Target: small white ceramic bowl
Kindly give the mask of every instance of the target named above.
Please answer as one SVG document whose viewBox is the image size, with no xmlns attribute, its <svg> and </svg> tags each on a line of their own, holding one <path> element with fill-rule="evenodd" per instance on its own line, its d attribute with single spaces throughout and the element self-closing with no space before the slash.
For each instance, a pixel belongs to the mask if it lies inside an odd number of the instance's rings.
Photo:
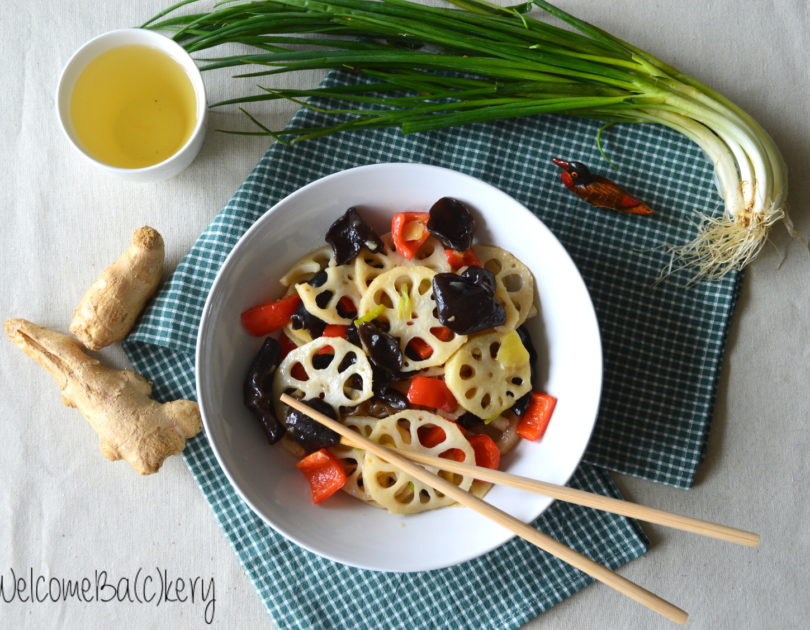
<svg viewBox="0 0 810 630">
<path fill-rule="evenodd" d="M 136 28 L 113 30 L 90 40 L 74 53 L 63 69 L 57 89 L 57 112 L 63 131 L 72 145 L 82 156 L 107 173 L 132 181 L 151 182 L 167 179 L 180 173 L 192 163 L 202 146 L 205 137 L 207 114 L 205 89 L 200 71 L 188 53 L 176 42 L 154 31 Z M 156 48 L 167 54 L 183 68 L 190 80 L 195 94 L 196 106 L 196 124 L 187 142 L 173 155 L 160 163 L 141 168 L 121 168 L 108 165 L 96 159 L 86 152 L 77 138 L 70 116 L 70 100 L 73 86 L 84 68 L 94 59 L 108 50 L 125 45 L 143 45 Z"/>
<path fill-rule="evenodd" d="M 513 534 L 470 510 L 450 507 L 415 515 L 394 515 L 339 493 L 318 506 L 311 503 L 308 484 L 295 466 L 295 459 L 280 446 L 269 446 L 259 424 L 242 403 L 243 381 L 251 360 L 263 341 L 248 335 L 239 323 L 242 310 L 283 294 L 279 279 L 302 255 L 323 245 L 328 226 L 351 206 L 363 207 L 362 214 L 380 233 L 389 231 L 392 214 L 403 211 L 428 209 L 441 196 L 453 196 L 469 204 L 477 215 L 476 242 L 497 245 L 511 251 L 533 271 L 536 281 L 539 315 L 526 321 L 539 355 L 539 387 L 559 399 L 545 437 L 536 443 L 521 441 L 502 463 L 506 471 L 564 485 L 578 464 L 589 439 L 596 416 L 601 389 L 602 359 L 599 332 L 588 292 L 574 264 L 555 236 L 523 206 L 501 191 L 475 178 L 439 167 L 402 163 L 365 166 L 339 172 L 307 185 L 276 204 L 246 232 L 225 261 L 213 285 L 202 315 L 196 355 L 197 392 L 206 433 L 225 474 L 246 503 L 269 525 L 300 546 L 344 564 L 376 570 L 405 572 L 443 568 L 478 556 L 507 541 Z M 534 520 L 552 501 L 547 498 L 499 485 L 489 492 L 486 500 L 526 522 Z"/>
</svg>

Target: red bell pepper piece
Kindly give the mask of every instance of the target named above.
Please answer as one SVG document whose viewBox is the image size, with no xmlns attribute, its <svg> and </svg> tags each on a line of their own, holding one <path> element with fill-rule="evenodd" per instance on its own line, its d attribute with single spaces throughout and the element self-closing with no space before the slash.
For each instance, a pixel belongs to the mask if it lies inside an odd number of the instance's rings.
<svg viewBox="0 0 810 630">
<path fill-rule="evenodd" d="M 430 217 L 429 213 L 411 212 L 404 212 L 394 215 L 392 221 L 392 226 L 391 230 L 392 240 L 396 250 L 407 259 L 411 260 L 430 235 L 427 227 L 427 223 Z M 421 232 L 417 238 L 411 238 L 409 232 L 414 231 L 414 226 L 409 225 L 413 223 L 421 224 Z"/>
<path fill-rule="evenodd" d="M 429 358 L 433 352 L 433 348 L 421 338 L 413 338 L 408 344 L 408 349 L 411 350 L 422 360 Z"/>
<path fill-rule="evenodd" d="M 474 434 L 466 436 L 473 448 L 475 455 L 475 464 L 479 466 L 497 470 L 500 464 L 501 454 L 495 442 L 490 436 L 483 434 Z"/>
<path fill-rule="evenodd" d="M 427 448 L 431 448 L 443 442 L 446 438 L 446 434 L 443 428 L 433 425 L 420 427 L 417 432 L 420 444 Z"/>
<path fill-rule="evenodd" d="M 286 326 L 301 301 L 299 295 L 290 295 L 278 300 L 267 302 L 244 311 L 241 315 L 242 324 L 251 335 L 258 336 L 265 336 Z"/>
<path fill-rule="evenodd" d="M 429 358 L 433 353 L 433 347 L 421 338 L 414 338 L 409 342 L 408 347 L 411 350 L 422 360 Z M 433 327 L 429 331 L 441 341 L 448 341 L 453 335 L 452 331 L 449 328 L 443 326 Z"/>
<path fill-rule="evenodd" d="M 346 338 L 348 327 L 347 325 L 343 325 L 327 324 L 321 336 L 324 337 L 335 337 Z M 317 354 L 334 354 L 334 349 L 330 346 L 324 346 Z"/>
<path fill-rule="evenodd" d="M 296 363 L 291 370 L 291 376 L 296 379 L 300 381 L 306 381 L 310 379 L 304 367 L 301 363 Z"/>
<path fill-rule="evenodd" d="M 340 461 L 330 452 L 324 448 L 312 453 L 299 461 L 296 465 L 298 469 L 302 471 L 310 485 L 313 503 L 319 503 L 331 496 L 345 485 L 347 477 Z"/>
<path fill-rule="evenodd" d="M 448 328 L 444 326 L 439 326 L 430 328 L 430 332 L 440 340 L 443 341 L 449 341 L 453 336 L 453 332 Z"/>
<path fill-rule="evenodd" d="M 442 380 L 435 378 L 416 376 L 411 381 L 407 394 L 407 398 L 410 403 L 414 405 L 424 406 L 436 409 L 440 409 L 452 413 L 457 407 L 457 401 L 447 386 Z"/>
<path fill-rule="evenodd" d="M 446 437 L 445 431 L 439 427 L 421 427 L 426 430 L 424 437 L 421 431 L 418 434 L 422 445 L 429 448 L 435 446 L 443 441 Z M 439 454 L 439 457 L 453 460 L 459 462 L 464 462 L 466 458 L 465 452 L 457 448 L 451 448 Z M 457 425 L 461 432 L 466 436 L 466 430 L 462 427 Z M 455 424 L 455 420 L 450 418 L 443 418 L 446 420 Z"/>
<path fill-rule="evenodd" d="M 547 394 L 538 392 L 532 392 L 531 397 L 531 401 L 516 429 L 516 433 L 523 438 L 531 441 L 535 441 L 541 438 L 545 432 L 557 402 L 556 398 Z"/>
<path fill-rule="evenodd" d="M 461 449 L 453 448 L 443 452 L 438 456 L 444 458 L 453 460 L 459 462 L 464 462 L 466 455 Z"/>
<path fill-rule="evenodd" d="M 352 300 L 352 299 L 347 296 L 344 296 L 339 299 L 338 304 L 339 308 L 345 313 L 350 314 L 357 314 L 357 309 Z"/>
<path fill-rule="evenodd" d="M 299 347 L 282 332 L 279 339 L 281 348 L 280 349 L 280 362 L 291 351 Z M 304 366 L 299 362 L 294 364 L 291 370 L 291 376 L 301 381 L 307 381 L 309 378 Z"/>
<path fill-rule="evenodd" d="M 331 324 L 327 324 L 324 328 L 322 335 L 324 337 L 340 337 L 345 339 L 347 334 L 348 327 L 347 325 Z"/>
<path fill-rule="evenodd" d="M 283 360 L 290 352 L 298 347 L 283 331 L 279 338 L 280 350 L 280 354 L 279 361 Z"/>
<path fill-rule="evenodd" d="M 479 260 L 472 247 L 462 252 L 450 249 L 445 249 L 445 253 L 452 270 L 456 270 L 465 266 L 481 266 L 480 260 Z"/>
</svg>

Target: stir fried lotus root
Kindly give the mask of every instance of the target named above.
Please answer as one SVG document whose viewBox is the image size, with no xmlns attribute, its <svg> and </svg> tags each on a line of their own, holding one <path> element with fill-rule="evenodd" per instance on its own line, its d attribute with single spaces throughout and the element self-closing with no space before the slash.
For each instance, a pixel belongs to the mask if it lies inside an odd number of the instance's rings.
<svg viewBox="0 0 810 630">
<path fill-rule="evenodd" d="M 291 295 L 297 294 L 296 285 L 309 279 L 329 265 L 333 257 L 331 247 L 326 245 L 309 253 L 294 263 L 284 276 L 280 279 L 280 283 L 287 289 L 286 294 Z M 312 340 L 308 330 L 299 330 L 294 329 L 288 323 L 283 330 L 285 335 L 299 346 Z"/>
<path fill-rule="evenodd" d="M 413 259 L 409 260 L 396 251 L 393 245 L 391 234 L 382 235 L 381 239 L 385 247 L 384 251 L 374 252 L 363 249 L 354 261 L 354 276 L 357 287 L 361 294 L 365 293 L 372 281 L 379 275 L 396 267 L 403 266 L 423 266 L 438 272 L 450 271 L 450 266 L 442 245 L 435 237 L 429 237 L 421 247 Z"/>
<path fill-rule="evenodd" d="M 328 449 L 341 460 L 347 475 L 347 480 L 342 490 L 354 497 L 372 505 L 378 505 L 371 498 L 365 487 L 363 477 L 363 468 L 365 451 L 341 444 Z M 369 438 L 375 426 L 380 420 L 372 417 L 358 416 L 347 416 L 342 419 L 343 424 L 367 438 Z"/>
<path fill-rule="evenodd" d="M 297 283 L 295 287 L 307 311 L 322 320 L 327 324 L 350 325 L 354 319 L 339 312 L 338 305 L 342 298 L 347 298 L 356 306 L 360 300 L 360 294 L 356 287 L 354 279 L 354 269 L 352 265 L 335 265 L 330 263 L 323 270 L 325 277 L 322 282 L 311 283 L 305 282 Z"/>
<path fill-rule="evenodd" d="M 510 408 L 517 400 L 531 389 L 531 370 L 529 361 L 513 367 L 506 367 L 497 359 L 503 335 L 496 331 L 474 336 L 447 361 L 445 368 L 445 382 L 461 407 L 481 418 L 494 418 Z"/>
<path fill-rule="evenodd" d="M 347 298 L 356 306 L 360 300 L 360 294 L 356 288 L 353 265 L 336 265 L 331 247 L 327 245 L 311 252 L 296 262 L 281 279 L 282 285 L 288 288 L 287 294 L 299 294 L 306 310 L 326 323 L 346 325 L 351 324 L 352 318 L 339 311 L 338 305 L 343 297 Z M 312 341 L 308 331 L 304 329 L 295 330 L 288 324 L 284 329 L 285 335 L 299 345 Z"/>
<path fill-rule="evenodd" d="M 449 333 L 446 340 L 442 340 L 437 334 L 437 330 L 444 328 L 434 313 L 436 306 L 433 294 L 432 279 L 436 272 L 424 266 L 396 267 L 376 277 L 369 286 L 360 303 L 360 313 L 366 313 L 382 305 L 386 307 L 375 320 L 387 324 L 391 335 L 399 339 L 400 347 L 403 352 L 403 371 L 411 371 L 444 364 L 447 359 L 466 341 L 466 336 Z M 405 351 L 409 343 L 416 339 L 420 339 L 432 348 L 432 354 L 425 359 L 413 359 Z"/>
<path fill-rule="evenodd" d="M 534 280 L 531 272 L 524 264 L 508 251 L 495 246 L 476 245 L 475 251 L 482 266 L 494 274 L 497 286 L 496 293 L 497 299 L 504 304 L 506 312 L 506 320 L 503 325 L 499 326 L 496 330 L 504 332 L 515 329 L 536 313 L 534 305 Z"/>
<path fill-rule="evenodd" d="M 375 507 L 384 507 L 371 497 L 365 486 L 364 473 L 365 454 L 364 450 L 340 444 L 328 448 L 340 460 L 346 472 L 347 480 L 342 490 L 353 497 Z M 344 424 L 369 439 L 375 426 L 383 420 L 374 417 L 356 416 L 345 416 L 341 422 Z M 493 485 L 475 479 L 469 488 L 469 492 L 482 499 Z M 502 423 L 506 422 L 506 418 L 498 418 Z"/>
<path fill-rule="evenodd" d="M 472 447 L 455 423 L 425 411 L 407 410 L 384 419 L 378 420 L 368 438 L 385 446 L 421 451 L 432 456 L 448 455 L 449 450 L 461 462 L 475 464 L 475 455 Z M 417 513 L 453 504 L 453 500 L 401 471 L 396 467 L 368 452 L 364 459 L 362 472 L 364 488 L 373 501 L 393 513 Z M 467 492 L 471 488 L 474 478 L 428 467 L 430 471 L 445 478 Z M 420 431 L 430 430 L 436 426 L 444 432 L 444 439 L 430 447 L 423 446 L 420 440 Z"/>
<path fill-rule="evenodd" d="M 326 245 L 309 253 L 293 264 L 289 271 L 279 280 L 284 287 L 292 287 L 300 282 L 304 282 L 329 265 L 333 257 L 332 251 L 330 246 Z"/>
<path fill-rule="evenodd" d="M 529 351 L 515 329 L 535 313 L 533 275 L 514 255 L 498 247 L 475 245 L 474 256 L 462 256 L 462 267 L 437 236 L 429 236 L 413 251 L 387 234 L 379 238 L 372 232 L 366 240 L 349 239 L 350 255 L 342 257 L 344 264 L 336 265 L 341 249 L 332 241 L 300 258 L 280 280 L 287 293 L 301 298 L 283 331 L 296 345 L 277 366 L 271 386 L 277 418 L 290 430 L 279 442 L 296 457 L 303 457 L 317 448 L 327 448 L 341 463 L 347 476 L 342 490 L 365 503 L 396 513 L 417 513 L 453 504 L 452 499 L 412 478 L 370 453 L 323 438 L 322 443 L 310 440 L 293 430 L 297 423 L 279 399 L 284 392 L 299 399 L 327 403 L 341 423 L 369 439 L 387 446 L 409 449 L 474 464 L 477 448 L 483 465 L 494 464 L 493 445 L 503 454 L 513 448 L 518 438 L 515 428 L 520 418 L 509 410 L 517 400 L 532 389 Z M 409 378 L 418 375 L 446 387 L 459 405 L 455 409 L 419 390 Z M 491 485 L 461 474 L 432 470 L 466 491 L 482 497 Z M 445 284 L 460 274 L 459 290 L 471 301 L 445 299 Z M 353 214 L 349 225 L 364 234 L 371 229 Z M 469 270 L 465 264 L 477 258 L 486 270 Z M 485 292 L 488 304 L 478 302 L 478 288 Z M 496 308 L 497 317 L 487 317 L 486 305 Z M 436 404 L 445 410 L 445 418 L 434 413 Z M 362 345 L 346 340 L 360 338 Z M 461 418 L 469 412 L 478 418 Z"/>
<path fill-rule="evenodd" d="M 283 392 L 302 399 L 321 398 L 336 410 L 342 407 L 352 407 L 372 397 L 372 370 L 365 353 L 359 348 L 341 338 L 329 338 L 321 337 L 291 351 L 283 360 L 276 370 L 273 387 L 273 399 L 275 403 L 277 416 L 281 419 L 285 417 L 285 406 L 278 400 Z M 321 365 L 322 357 L 326 357 L 333 355 L 328 365 Z M 296 369 L 300 364 L 303 374 L 298 373 Z M 332 353 L 320 351 L 332 347 Z M 296 375 L 306 376 L 306 380 L 299 379 Z M 317 356 L 319 368 L 315 366 Z"/>
</svg>

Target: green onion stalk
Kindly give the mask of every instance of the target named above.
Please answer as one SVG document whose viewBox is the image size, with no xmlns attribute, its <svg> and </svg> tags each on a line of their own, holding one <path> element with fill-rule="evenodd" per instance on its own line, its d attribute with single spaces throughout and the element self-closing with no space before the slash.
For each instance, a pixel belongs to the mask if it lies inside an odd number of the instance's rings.
<svg viewBox="0 0 810 630">
<path fill-rule="evenodd" d="M 760 251 L 772 226 L 781 219 L 791 234 L 798 237 L 786 212 L 787 170 L 782 156 L 770 136 L 750 115 L 716 91 L 640 49 L 542 0 L 502 8 L 483 0 L 449 0 L 456 8 L 433 7 L 403 0 L 268 0 L 218 4 L 214 11 L 174 16 L 175 10 L 195 0 L 183 0 L 142 26 L 169 32 L 191 54 L 225 44 L 246 44 L 253 49 L 247 54 L 203 59 L 202 70 L 258 65 L 258 70 L 236 76 L 254 78 L 307 69 L 350 69 L 367 77 L 365 84 L 297 90 L 262 87 L 262 93 L 222 101 L 213 105 L 240 104 L 284 98 L 305 104 L 308 97 L 321 97 L 341 104 L 339 108 L 310 107 L 340 117 L 333 126 L 272 130 L 244 110 L 258 130 L 240 133 L 268 135 L 289 144 L 342 131 L 396 126 L 405 134 L 492 120 L 549 113 L 589 118 L 607 123 L 660 123 L 686 136 L 703 149 L 714 166 L 718 190 L 725 203 L 723 215 L 699 213 L 697 236 L 688 244 L 672 247 L 674 256 L 668 272 L 690 266 L 696 279 L 717 278 L 748 265 Z M 526 13 L 537 8 L 571 28 L 552 25 Z"/>
</svg>

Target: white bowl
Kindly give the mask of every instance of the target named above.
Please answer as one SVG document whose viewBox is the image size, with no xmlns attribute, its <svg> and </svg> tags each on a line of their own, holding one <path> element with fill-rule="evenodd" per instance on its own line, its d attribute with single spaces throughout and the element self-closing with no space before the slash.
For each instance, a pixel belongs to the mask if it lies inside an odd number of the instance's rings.
<svg viewBox="0 0 810 630">
<path fill-rule="evenodd" d="M 271 208 L 242 237 L 224 263 L 212 287 L 203 312 L 196 353 L 197 391 L 205 429 L 218 461 L 236 491 L 265 522 L 292 541 L 313 552 L 345 564 L 375 570 L 406 572 L 444 568 L 478 556 L 509 540 L 513 534 L 473 512 L 456 506 L 415 515 L 393 515 L 340 493 L 319 505 L 312 505 L 307 482 L 294 465 L 295 459 L 280 446 L 269 446 L 261 428 L 242 403 L 242 383 L 250 362 L 262 342 L 242 330 L 240 312 L 282 293 L 278 278 L 304 253 L 324 245 L 324 236 L 331 223 L 351 206 L 363 206 L 363 215 L 382 234 L 396 211 L 425 210 L 443 196 L 453 196 L 469 204 L 478 215 L 477 243 L 500 245 L 517 256 L 534 272 L 540 315 L 526 322 L 539 355 L 539 388 L 557 397 L 559 401 L 545 436 L 537 443 L 522 441 L 503 461 L 508 472 L 564 485 L 577 466 L 590 437 L 600 397 L 602 370 L 601 344 L 595 315 L 587 290 L 573 262 L 555 236 L 522 205 L 498 189 L 469 176 L 436 166 L 398 163 L 358 167 L 330 175 L 301 188 Z M 549 507 L 551 499 L 505 487 L 494 487 L 486 500 L 528 523 Z"/>
<path fill-rule="evenodd" d="M 57 112 L 62 129 L 72 146 L 85 158 L 105 172 L 130 181 L 145 182 L 161 181 L 177 175 L 190 165 L 200 151 L 205 137 L 207 116 L 206 96 L 201 74 L 191 56 L 177 43 L 165 36 L 150 30 L 135 28 L 127 28 L 112 31 L 102 34 L 85 43 L 69 60 L 62 71 L 57 89 Z M 192 85 L 196 102 L 196 121 L 194 129 L 185 144 L 174 154 L 161 162 L 142 168 L 120 168 L 101 162 L 85 151 L 76 135 L 70 114 L 71 94 L 76 81 L 83 70 L 90 62 L 104 52 L 125 45 L 143 45 L 161 50 L 182 66 Z"/>
</svg>

